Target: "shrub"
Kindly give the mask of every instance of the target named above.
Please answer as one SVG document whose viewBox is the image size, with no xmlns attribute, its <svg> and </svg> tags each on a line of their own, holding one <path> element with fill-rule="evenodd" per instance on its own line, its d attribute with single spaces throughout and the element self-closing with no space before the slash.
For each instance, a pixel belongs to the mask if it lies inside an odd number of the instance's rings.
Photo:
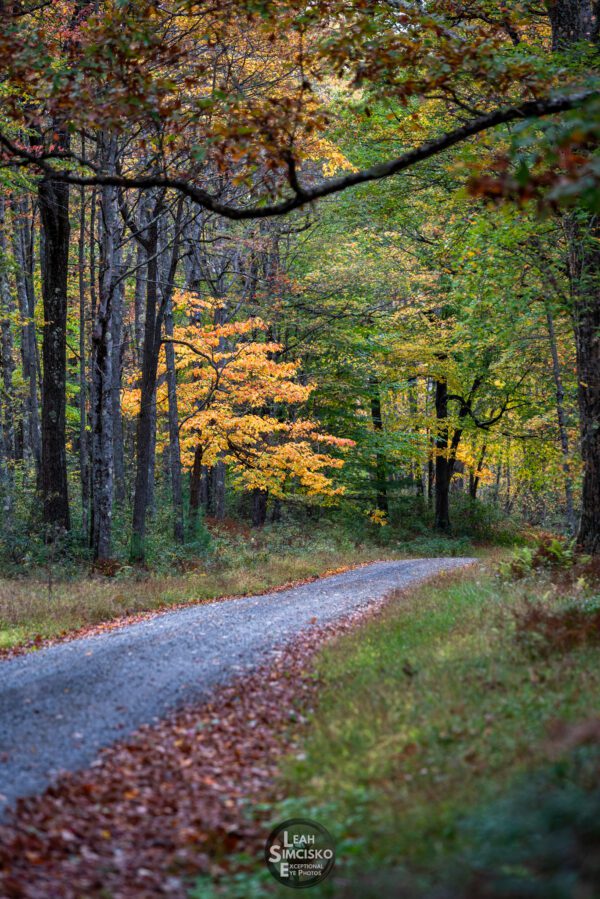
<svg viewBox="0 0 600 899">
<path fill-rule="evenodd" d="M 529 773 L 515 781 L 504 798 L 484 806 L 457 822 L 453 834 L 457 848 L 435 865 L 435 869 L 418 873 L 405 868 L 368 872 L 357 877 L 337 894 L 346 899 L 384 899 L 401 896 L 405 899 L 580 899 L 592 899 L 600 895 L 600 752 L 597 744 L 576 749 L 554 764 Z"/>
<path fill-rule="evenodd" d="M 512 519 L 507 517 L 495 506 L 470 497 L 464 494 L 457 494 L 452 497 L 451 513 L 452 529 L 454 536 L 468 536 L 474 540 L 502 545 L 514 545 L 519 536 L 518 524 Z"/>
<path fill-rule="evenodd" d="M 536 537 L 533 546 L 525 546 L 518 549 L 508 563 L 503 563 L 500 567 L 501 573 L 507 578 L 518 579 L 526 577 L 534 571 L 545 570 L 553 574 L 569 572 L 577 566 L 584 566 L 590 564 L 590 557 L 577 554 L 575 540 L 549 534 L 541 534 Z"/>
<path fill-rule="evenodd" d="M 539 602 L 528 602 L 524 609 L 515 611 L 516 629 L 516 639 L 521 646 L 533 655 L 546 655 L 553 652 L 566 652 L 580 645 L 593 645 L 600 644 L 600 595 L 582 600 L 571 600 L 560 609 L 551 609 Z"/>
</svg>

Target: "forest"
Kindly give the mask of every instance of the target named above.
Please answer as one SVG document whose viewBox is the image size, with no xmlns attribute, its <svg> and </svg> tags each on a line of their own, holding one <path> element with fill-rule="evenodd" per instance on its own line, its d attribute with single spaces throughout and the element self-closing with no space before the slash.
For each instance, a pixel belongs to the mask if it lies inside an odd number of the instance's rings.
<svg viewBox="0 0 600 899">
<path fill-rule="evenodd" d="M 598 125 L 592 38 L 581 11 L 569 22 L 570 3 L 550 3 L 550 14 L 523 4 L 494 13 L 494 4 L 437 4 L 435 13 L 416 4 L 276 4 L 221 5 L 176 3 L 172 6 L 114 3 L 98 8 L 86 3 L 4 4 L 1 238 L 2 372 L 0 463 L 6 564 L 22 565 L 32 538 L 63 544 L 101 563 L 118 557 L 144 562 L 147 536 L 158 507 L 172 519 L 160 540 L 194 542 L 204 514 L 220 519 L 231 512 L 259 526 L 293 509 L 343 506 L 383 528 L 407 514 L 405 496 L 421 497 L 433 507 L 432 527 L 451 530 L 451 497 L 479 499 L 525 522 L 574 534 L 585 551 L 598 550 L 600 503 L 599 402 L 595 137 Z"/>
<path fill-rule="evenodd" d="M 7 659 L 172 607 L 267 591 L 372 562 L 476 557 L 484 571 L 471 595 L 472 573 L 429 596 L 431 641 L 441 639 L 453 601 L 464 610 L 468 639 L 497 633 L 482 607 L 517 581 L 516 630 L 579 652 L 586 667 L 597 638 L 600 504 L 600 4 L 594 0 L 158 0 L 0 0 L 0 651 Z M 346 721 L 347 709 L 327 678 L 360 676 L 366 708 L 373 657 L 350 635 L 354 666 L 333 648 L 319 661 L 331 720 Z M 561 669 L 538 676 L 550 684 L 534 741 L 540 742 L 553 704 L 560 719 L 584 714 L 565 684 L 584 676 L 574 661 L 567 674 Z M 285 790 L 300 790 L 302 765 L 336 754 L 341 744 L 323 724 L 295 770 L 287 769 Z M 412 680 L 413 664 L 370 622 L 365 638 L 390 665 L 386 677 Z M 102 893 L 84 879 L 62 895 L 163 896 L 131 877 Z M 355 889 L 342 880 L 325 895 L 398 895 L 386 876 Z M 1 896 L 52 896 L 58 887 L 17 886 L 0 875 Z M 439 708 L 426 725 L 454 734 Z M 264 895 L 248 874 L 239 896 Z M 510 892 L 468 892 L 460 896 L 510 896 Z M 218 882 L 223 872 L 191 865 Z M 474 715 L 490 697 L 471 697 Z M 193 895 L 212 897 L 206 880 Z M 597 717 L 588 742 L 600 742 Z M 406 896 L 420 894 L 409 875 Z M 171 895 L 189 894 L 173 880 Z M 346 784 L 364 775 L 348 769 Z"/>
</svg>

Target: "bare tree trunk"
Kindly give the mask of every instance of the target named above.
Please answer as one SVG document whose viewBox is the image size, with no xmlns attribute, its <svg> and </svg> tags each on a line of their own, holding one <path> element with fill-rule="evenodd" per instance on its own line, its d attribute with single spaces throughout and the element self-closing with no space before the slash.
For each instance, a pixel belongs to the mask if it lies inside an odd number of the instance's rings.
<svg viewBox="0 0 600 899">
<path fill-rule="evenodd" d="M 158 198 L 153 209 L 150 221 L 145 230 L 145 247 L 148 259 L 146 299 L 141 383 L 140 413 L 138 419 L 136 442 L 136 461 L 137 465 L 134 500 L 131 551 L 131 560 L 138 563 L 145 561 L 145 547 L 146 519 L 151 493 L 150 477 L 152 468 L 154 413 L 158 362 L 164 313 L 164 306 L 159 304 L 158 275 L 158 228 L 157 217 L 162 207 L 162 199 Z"/>
<path fill-rule="evenodd" d="M 144 326 L 145 322 L 145 310 L 144 312 L 147 284 L 147 255 L 144 246 L 138 242 L 136 258 L 136 272 L 134 306 L 134 314 L 135 356 L 138 365 L 141 367 L 143 354 Z"/>
<path fill-rule="evenodd" d="M 87 424 L 87 398 L 88 393 L 87 370 L 86 298 L 85 281 L 85 270 L 86 266 L 85 249 L 85 188 L 82 187 L 80 193 L 80 222 L 78 259 L 79 269 L 79 410 L 80 417 L 79 438 L 79 454 L 82 509 L 82 531 L 88 535 L 90 528 L 90 475 L 89 458 L 90 454 L 89 439 Z"/>
<path fill-rule="evenodd" d="M 3 417 L 3 409 L 2 396 L 0 392 L 0 497 L 2 501 L 2 509 L 10 523 L 12 500 L 12 486 L 9 471 L 9 466 L 4 438 Z"/>
<path fill-rule="evenodd" d="M 423 497 L 425 493 L 425 482 L 423 469 L 420 460 L 411 464 L 411 475 L 415 483 L 417 497 Z M 409 410 L 411 415 L 415 420 L 418 415 L 418 383 L 417 378 L 410 378 L 408 382 L 408 396 Z"/>
<path fill-rule="evenodd" d="M 582 493 L 582 510 L 577 537 L 577 541 L 582 550 L 593 554 L 600 553 L 600 316 L 600 222 L 596 216 L 583 229 L 574 215 L 567 223 L 570 249 L 569 264 L 573 300 L 572 304 L 576 345 L 581 441 L 581 454 L 584 466 Z"/>
<path fill-rule="evenodd" d="M 252 524 L 254 528 L 263 527 L 266 521 L 267 513 L 268 491 L 257 488 L 252 491 Z"/>
<path fill-rule="evenodd" d="M 279 498 L 275 498 L 272 504 L 272 508 L 270 518 L 271 522 L 274 523 L 280 522 L 282 517 L 282 503 Z"/>
<path fill-rule="evenodd" d="M 574 43 L 588 38 L 597 39 L 598 23 L 595 19 L 598 3 L 591 0 L 546 0 L 547 6 L 552 28 L 552 50 L 557 51 L 564 50 Z"/>
<path fill-rule="evenodd" d="M 4 196 L 0 195 L 0 318 L 2 371 L 4 394 L 4 429 L 5 447 L 11 461 L 15 461 L 16 457 L 14 406 L 14 377 L 16 366 L 14 356 L 14 347 L 12 326 L 15 310 L 15 304 L 8 276 L 8 251 L 6 235 L 7 226 L 6 217 L 6 202 Z"/>
<path fill-rule="evenodd" d="M 224 461 L 218 460 L 213 467 L 212 472 L 212 495 L 214 507 L 214 515 L 217 520 L 223 520 L 225 517 L 225 483 L 226 467 Z"/>
<path fill-rule="evenodd" d="M 499 503 L 500 490 L 502 471 L 502 461 L 500 460 L 497 466 L 493 492 L 493 500 L 496 507 Z"/>
<path fill-rule="evenodd" d="M 477 498 L 477 494 L 481 479 L 481 475 L 480 475 L 485 459 L 487 451 L 487 445 L 484 441 L 478 460 L 476 470 L 470 472 L 469 487 L 469 492 L 470 498 L 474 500 Z"/>
<path fill-rule="evenodd" d="M 124 327 L 125 273 L 128 264 L 121 261 L 122 251 L 118 252 L 118 260 L 115 273 L 119 278 L 114 290 L 113 312 L 112 375 L 113 383 L 112 398 L 114 474 L 114 498 L 117 503 L 123 503 L 126 495 L 125 482 L 125 466 L 123 420 L 121 405 L 123 359 Z M 119 240 L 123 235 L 119 234 Z"/>
<path fill-rule="evenodd" d="M 179 424 L 174 346 L 172 342 L 173 332 L 173 294 L 182 238 L 182 219 L 184 204 L 181 198 L 177 205 L 172 229 L 166 226 L 162 230 L 162 247 L 160 255 L 162 260 L 161 287 L 161 305 L 164 310 L 165 328 L 165 352 L 168 407 L 169 449 L 169 475 L 171 486 L 174 516 L 173 528 L 175 542 L 184 543 L 184 528 L 181 459 L 179 435 Z M 167 252 L 169 240 L 169 230 L 172 230 L 171 251 Z"/>
<path fill-rule="evenodd" d="M 553 315 L 549 304 L 545 302 L 546 319 L 551 353 L 556 396 L 556 408 L 560 442 L 563 459 L 564 484 L 566 507 L 566 515 L 568 527 L 571 534 L 575 534 L 577 527 L 577 521 L 574 508 L 572 475 L 570 468 L 570 451 L 564 404 L 565 395 L 562 378 L 562 374 L 557 346 Z"/>
<path fill-rule="evenodd" d="M 47 529 L 47 539 L 52 539 L 61 531 L 68 531 L 70 527 L 66 446 L 66 347 L 68 263 L 70 234 L 69 206 L 70 192 L 68 184 L 54 180 L 47 174 L 39 184 L 38 192 L 41 226 L 41 270 L 44 319 L 42 350 L 43 365 L 41 435 L 42 450 L 41 481 L 43 521 Z"/>
<path fill-rule="evenodd" d="M 505 468 L 506 486 L 506 494 L 504 510 L 507 515 L 511 513 L 513 505 L 512 490 L 511 470 L 510 461 L 510 448 L 507 446 L 507 459 Z"/>
<path fill-rule="evenodd" d="M 119 272 L 118 257 L 117 188 L 105 186 L 101 189 L 99 210 L 100 260 L 98 304 L 92 334 L 92 362 L 93 384 L 92 435 L 93 522 L 92 531 L 92 547 L 94 558 L 98 560 L 110 560 L 112 549 L 113 480 L 114 475 L 113 416 L 113 319 L 116 282 Z M 116 157 L 116 140 L 103 135 L 101 151 L 104 157 L 104 164 L 114 169 Z"/>
<path fill-rule="evenodd" d="M 14 408 L 14 386 L 13 381 L 15 369 L 13 346 L 12 321 L 14 313 L 14 301 L 8 277 L 8 261 L 6 231 L 6 206 L 4 197 L 0 194 L 0 361 L 2 372 L 2 390 L 3 394 L 2 413 L 3 448 L 5 468 L 5 487 L 4 508 L 5 514 L 10 515 L 14 499 L 13 466 L 16 459 Z"/>
<path fill-rule="evenodd" d="M 427 434 L 428 455 L 427 458 L 427 500 L 430 508 L 433 504 L 435 475 L 435 438 L 428 427 Z M 427 419 L 429 420 L 430 409 L 432 401 L 432 393 L 434 397 L 434 383 L 432 379 L 428 379 L 426 389 L 426 406 L 425 411 Z M 432 402 L 435 404 L 435 397 Z"/>
<path fill-rule="evenodd" d="M 201 494 L 202 470 L 203 470 L 202 459 L 202 447 L 198 445 L 195 451 L 192 471 L 190 473 L 190 509 L 189 520 L 190 534 L 193 539 L 197 529 L 199 512 L 202 503 Z"/>
<path fill-rule="evenodd" d="M 201 468 L 199 491 L 200 501 L 207 515 L 214 513 L 213 490 L 213 479 L 212 468 L 203 465 Z"/>
<path fill-rule="evenodd" d="M 389 510 L 387 490 L 387 466 L 385 452 L 382 447 L 378 446 L 375 454 L 376 458 L 375 475 L 376 497 L 377 509 L 387 514 Z M 371 395 L 371 416 L 374 433 L 377 440 L 381 439 L 383 435 L 383 425 L 379 379 L 375 376 L 371 376 L 369 380 Z"/>
<path fill-rule="evenodd" d="M 177 543 L 184 543 L 184 527 L 181 458 L 179 434 L 179 422 L 174 345 L 168 338 L 173 338 L 173 311 L 172 296 L 168 296 L 166 304 L 165 321 L 165 334 L 167 338 L 165 349 L 167 376 L 169 428 L 169 456 L 172 496 L 174 511 L 174 537 Z"/>
<path fill-rule="evenodd" d="M 582 550 L 593 554 L 600 553 L 600 428 L 597 424 L 600 420 L 600 222 L 597 215 L 591 216 L 582 211 L 577 211 L 565 218 L 565 229 L 569 243 L 568 264 L 572 296 L 572 306 L 577 358 L 578 392 L 581 438 L 581 454 L 584 467 L 582 494 L 582 510 L 577 537 L 577 541 Z M 564 50 L 576 43 L 586 41 L 597 47 L 600 35 L 599 4 L 590 0 L 546 0 L 552 28 L 553 50 Z"/>
<path fill-rule="evenodd" d="M 449 498 L 449 492 L 451 476 L 450 463 L 448 456 L 449 445 L 448 422 L 448 391 L 446 382 L 439 380 L 436 384 L 436 393 L 435 402 L 437 426 L 435 445 L 435 525 L 436 529 L 446 532 L 450 530 Z"/>
<path fill-rule="evenodd" d="M 148 479 L 147 516 L 150 520 L 154 519 L 156 512 L 156 459 L 157 437 L 157 417 L 156 388 L 151 400 L 151 412 L 149 462 Z"/>
<path fill-rule="evenodd" d="M 41 486 L 41 442 L 38 400 L 38 372 L 35 324 L 35 297 L 33 273 L 34 220 L 33 209 L 28 217 L 27 201 L 13 197 L 12 203 L 13 219 L 12 235 L 15 264 L 15 274 L 21 324 L 21 350 L 24 382 L 27 386 L 26 417 L 26 445 L 34 461 L 38 486 Z"/>
</svg>

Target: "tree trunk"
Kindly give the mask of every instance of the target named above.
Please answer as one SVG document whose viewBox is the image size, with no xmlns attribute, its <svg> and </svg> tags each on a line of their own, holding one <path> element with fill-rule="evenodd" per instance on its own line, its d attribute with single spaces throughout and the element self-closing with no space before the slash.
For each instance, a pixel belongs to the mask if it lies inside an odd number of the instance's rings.
<svg viewBox="0 0 600 899">
<path fill-rule="evenodd" d="M 427 483 L 427 500 L 429 508 L 433 505 L 435 474 L 435 438 L 430 429 L 428 427 L 427 434 L 428 453 L 427 462 L 427 471 L 426 475 Z M 426 386 L 425 405 L 425 412 L 427 420 L 429 418 L 433 394 L 433 402 L 435 405 L 435 389 L 433 380 L 428 377 Z"/>
<path fill-rule="evenodd" d="M 43 363 L 41 434 L 42 451 L 41 480 L 43 522 L 46 527 L 46 538 L 52 540 L 61 531 L 68 531 L 70 527 L 66 446 L 66 343 L 68 266 L 70 231 L 69 208 L 70 191 L 68 184 L 55 181 L 48 174 L 40 182 L 38 192 L 41 226 L 41 272 L 44 320 L 43 329 L 42 355 Z"/>
<path fill-rule="evenodd" d="M 190 475 L 190 497 L 189 524 L 190 536 L 192 540 L 196 533 L 198 524 L 199 512 L 202 502 L 201 494 L 202 474 L 203 469 L 202 462 L 203 453 L 202 448 L 199 444 L 195 449 L 193 466 Z"/>
<path fill-rule="evenodd" d="M 478 461 L 476 470 L 470 474 L 469 487 L 469 492 L 470 498 L 474 500 L 477 498 L 477 494 L 481 479 L 480 473 L 482 469 L 487 451 L 487 444 L 484 442 Z"/>
<path fill-rule="evenodd" d="M 571 534 L 575 534 L 577 527 L 577 522 L 574 507 L 572 477 L 570 467 L 570 451 L 564 404 L 565 395 L 564 391 L 560 361 L 557 346 L 553 315 L 550 306 L 546 303 L 546 317 L 551 354 L 556 397 L 556 409 L 563 464 L 567 524 Z"/>
<path fill-rule="evenodd" d="M 446 533 L 450 530 L 449 497 L 449 492 L 451 477 L 450 461 L 448 457 L 449 446 L 448 439 L 448 390 L 446 381 L 436 381 L 436 388 L 435 403 L 437 426 L 437 431 L 435 443 L 435 528 Z"/>
<path fill-rule="evenodd" d="M 223 520 L 225 517 L 225 483 L 226 467 L 224 462 L 219 460 L 215 464 L 212 470 L 213 477 L 212 492 L 214 507 L 214 515 L 217 520 Z"/>
<path fill-rule="evenodd" d="M 157 414 L 156 391 L 156 383 L 154 392 L 150 401 L 150 421 L 149 436 L 150 442 L 148 456 L 148 477 L 146 519 L 152 520 L 155 516 L 156 512 L 156 460 L 157 438 Z"/>
<path fill-rule="evenodd" d="M 143 346 L 145 319 L 145 312 L 144 310 L 147 287 L 147 255 L 144 246 L 138 242 L 136 260 L 136 273 L 134 303 L 134 312 L 135 358 L 137 363 L 141 368 L 143 353 Z"/>
<path fill-rule="evenodd" d="M 433 502 L 435 479 L 434 450 L 435 442 L 431 437 L 429 441 L 430 445 L 427 467 L 427 498 L 428 504 L 431 508 Z"/>
<path fill-rule="evenodd" d="M 179 434 L 179 420 L 174 346 L 172 340 L 174 328 L 173 313 L 173 293 L 178 262 L 181 239 L 181 222 L 183 210 L 183 201 L 179 200 L 174 223 L 172 247 L 169 263 L 162 279 L 162 302 L 165 312 L 165 355 L 168 401 L 169 451 L 169 466 L 174 514 L 173 527 L 174 538 L 177 543 L 184 543 L 184 529 L 181 456 Z"/>
<path fill-rule="evenodd" d="M 90 496 L 89 441 L 87 425 L 87 401 L 88 387 L 87 378 L 86 301 L 85 278 L 85 188 L 82 187 L 80 193 L 80 223 L 78 260 L 79 268 L 79 381 L 79 412 L 80 416 L 79 443 L 80 476 L 82 509 L 82 529 L 84 534 L 90 534 Z"/>
<path fill-rule="evenodd" d="M 564 50 L 574 43 L 589 38 L 597 37 L 598 24 L 593 17 L 598 5 L 591 0 L 546 0 L 549 15 L 552 29 L 552 50 L 557 51 Z"/>
<path fill-rule="evenodd" d="M 160 198 L 156 203 L 146 230 L 147 273 L 146 300 L 142 362 L 140 410 L 137 426 L 136 445 L 136 460 L 137 464 L 134 499 L 132 536 L 130 557 L 133 563 L 142 563 L 145 558 L 146 517 L 150 498 L 150 486 L 151 458 L 154 444 L 153 439 L 154 411 L 158 360 L 159 356 L 164 309 L 158 302 L 158 227 L 157 218 L 161 205 Z"/>
<path fill-rule="evenodd" d="M 213 479 L 212 468 L 203 465 L 201 468 L 200 477 L 200 482 L 199 491 L 200 501 L 207 515 L 213 514 L 214 510 L 213 495 Z"/>
<path fill-rule="evenodd" d="M 569 243 L 569 272 L 572 294 L 572 307 L 576 346 L 582 459 L 584 467 L 582 494 L 582 511 L 577 537 L 578 544 L 582 550 L 593 554 L 600 553 L 600 254 L 600 223 L 597 216 L 592 217 L 583 212 L 574 212 L 566 218 L 565 228 Z M 552 45 L 554 50 L 564 50 L 576 42 L 587 41 L 597 44 L 600 36 L 599 5 L 591 0 L 546 0 L 552 29 Z"/>
<path fill-rule="evenodd" d="M 512 494 L 511 465 L 510 467 L 510 447 L 507 447 L 507 460 L 505 469 L 506 485 L 506 496 L 504 510 L 507 515 L 511 513 L 514 501 Z"/>
<path fill-rule="evenodd" d="M 281 521 L 282 517 L 282 503 L 280 499 L 276 498 L 273 502 L 271 512 L 270 519 L 272 523 L 277 523 Z"/>
<path fill-rule="evenodd" d="M 9 471 L 9 466 L 4 438 L 2 393 L 0 391 L 0 498 L 2 502 L 2 509 L 5 514 L 6 518 L 10 520 L 12 497 L 12 486 Z"/>
<path fill-rule="evenodd" d="M 34 461 L 38 486 L 41 487 L 41 441 L 38 399 L 38 372 L 35 324 L 35 294 L 33 274 L 34 219 L 33 210 L 29 211 L 26 200 L 20 200 L 14 197 L 12 201 L 13 221 L 12 235 L 13 239 L 13 250 L 16 266 L 16 283 L 21 321 L 21 348 L 23 371 L 23 378 L 27 388 L 26 415 L 26 446 Z"/>
<path fill-rule="evenodd" d="M 98 302 L 92 335 L 93 403 L 92 408 L 92 460 L 93 506 L 92 547 L 94 559 L 105 560 L 111 558 L 113 498 L 114 459 L 113 430 L 114 419 L 113 400 L 113 332 L 116 283 L 119 272 L 118 257 L 117 188 L 104 186 L 101 190 L 99 224 L 100 246 L 99 289 Z M 114 166 L 116 151 L 115 139 L 106 140 L 102 149 L 106 166 Z"/>
<path fill-rule="evenodd" d="M 113 313 L 112 374 L 113 382 L 112 400 L 113 414 L 114 494 L 115 502 L 122 504 L 126 497 L 125 480 L 125 464 L 123 419 L 121 405 L 122 381 L 124 342 L 124 334 L 125 272 L 129 264 L 121 260 L 121 251 L 118 252 L 115 274 L 119 278 L 114 290 Z"/>
<path fill-rule="evenodd" d="M 587 222 L 585 232 L 575 214 L 566 222 L 569 238 L 569 270 L 572 287 L 572 304 L 576 349 L 581 440 L 581 454 L 584 467 L 582 491 L 582 509 L 577 538 L 578 544 L 583 551 L 594 554 L 600 553 L 600 222 L 597 217 Z"/>
<path fill-rule="evenodd" d="M 266 521 L 267 511 L 268 491 L 257 488 L 252 491 L 252 518 L 251 518 L 253 527 L 263 527 Z"/>
<path fill-rule="evenodd" d="M 174 538 L 177 543 L 184 543 L 184 529 L 182 483 L 180 439 L 179 441 L 179 422 L 174 345 L 168 339 L 173 337 L 173 313 L 172 296 L 167 297 L 165 317 L 165 333 L 167 338 L 165 349 L 167 376 L 168 402 L 169 436 L 169 459 L 173 505 L 174 509 Z"/>
<path fill-rule="evenodd" d="M 5 476 L 4 512 L 7 518 L 11 515 L 14 497 L 14 463 L 16 459 L 15 425 L 14 418 L 14 386 L 13 381 L 15 366 L 13 347 L 12 320 L 14 313 L 14 301 L 6 268 L 7 258 L 6 224 L 5 213 L 6 209 L 4 197 L 0 196 L 0 366 L 2 370 L 2 388 L 3 392 L 2 415 L 2 436 Z"/>
<path fill-rule="evenodd" d="M 375 480 L 377 509 L 387 514 L 389 509 L 387 490 L 387 464 L 384 450 L 380 446 L 376 446 Z M 374 434 L 378 441 L 383 435 L 383 425 L 379 379 L 375 376 L 370 376 L 369 383 L 371 394 L 371 415 Z"/>
<path fill-rule="evenodd" d="M 14 375 L 16 366 L 14 356 L 14 346 L 12 326 L 15 310 L 15 303 L 5 265 L 0 265 L 0 319 L 2 375 L 4 394 L 4 435 L 6 451 L 11 462 L 16 460 L 15 424 L 14 415 Z M 5 197 L 0 196 L 0 261 L 8 262 L 6 207 Z"/>
<path fill-rule="evenodd" d="M 408 381 L 408 399 L 410 415 L 415 423 L 413 427 L 415 432 L 418 433 L 417 418 L 419 412 L 418 397 L 418 381 L 416 377 L 411 377 Z M 411 476 L 415 484 L 415 488 L 417 497 L 423 497 L 425 493 L 425 473 L 420 461 L 411 462 Z"/>
</svg>

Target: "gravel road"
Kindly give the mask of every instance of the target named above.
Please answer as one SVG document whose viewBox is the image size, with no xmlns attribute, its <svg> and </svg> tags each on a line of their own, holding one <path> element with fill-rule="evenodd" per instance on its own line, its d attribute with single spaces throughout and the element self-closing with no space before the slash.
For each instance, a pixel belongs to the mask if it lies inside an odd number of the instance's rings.
<svg viewBox="0 0 600 899">
<path fill-rule="evenodd" d="M 124 738 L 145 723 L 152 723 L 179 706 L 207 698 L 214 687 L 265 661 L 271 651 L 311 624 L 326 624 L 383 599 L 392 590 L 413 584 L 438 573 L 469 565 L 473 559 L 425 559 L 376 563 L 276 593 L 230 601 L 192 606 L 109 632 L 61 644 L 0 663 L 0 814 L 18 797 L 41 792 L 61 770 L 74 770 L 89 766 L 101 748 Z"/>
</svg>

